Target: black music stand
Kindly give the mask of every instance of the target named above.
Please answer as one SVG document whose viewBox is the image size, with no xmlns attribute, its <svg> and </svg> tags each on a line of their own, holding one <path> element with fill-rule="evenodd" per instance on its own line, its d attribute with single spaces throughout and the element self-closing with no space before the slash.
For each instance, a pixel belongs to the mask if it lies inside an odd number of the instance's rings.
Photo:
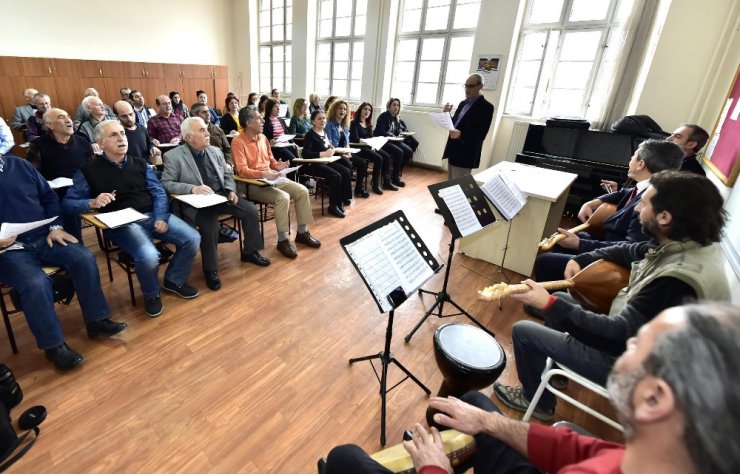
<svg viewBox="0 0 740 474">
<path fill-rule="evenodd" d="M 385 447 L 386 439 L 386 415 L 387 393 L 409 378 L 430 396 L 431 391 L 392 355 L 391 347 L 394 312 L 407 298 L 413 292 L 433 275 L 440 265 L 411 226 L 403 212 L 396 212 L 350 235 L 340 239 L 340 243 L 373 296 L 381 312 L 389 312 L 383 351 L 377 353 L 349 359 L 349 365 L 362 361 L 369 361 L 380 384 L 381 408 L 381 421 L 380 444 Z M 388 368 L 391 363 L 397 366 L 406 376 L 388 389 Z M 381 363 L 380 375 L 373 362 L 377 358 Z"/>
<path fill-rule="evenodd" d="M 494 334 L 474 317 L 453 301 L 447 290 L 456 240 L 460 238 L 471 234 L 495 222 L 495 217 L 488 205 L 484 195 L 471 175 L 467 175 L 462 177 L 428 186 L 438 208 L 443 216 L 451 234 L 447 265 L 441 291 L 437 292 L 422 289 L 418 290 L 419 295 L 427 294 L 434 295 L 435 302 L 419 321 L 409 334 L 405 335 L 405 341 L 409 342 L 413 335 L 432 313 L 439 318 L 445 318 L 461 315 L 465 316 L 479 327 L 493 336 Z M 453 209 L 439 193 L 448 190 L 459 186 L 464 196 L 464 200 L 455 202 Z M 465 220 L 465 212 L 470 213 L 471 208 L 478 225 L 477 230 L 463 224 Z M 459 312 L 450 314 L 444 314 L 444 307 L 445 303 L 452 305 Z"/>
</svg>

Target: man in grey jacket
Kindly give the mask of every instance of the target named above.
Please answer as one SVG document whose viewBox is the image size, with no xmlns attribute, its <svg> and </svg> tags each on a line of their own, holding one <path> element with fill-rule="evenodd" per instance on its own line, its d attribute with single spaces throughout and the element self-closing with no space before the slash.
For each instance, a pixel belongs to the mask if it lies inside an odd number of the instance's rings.
<svg viewBox="0 0 740 474">
<path fill-rule="evenodd" d="M 221 286 L 217 271 L 218 263 L 217 247 L 219 231 L 218 215 L 223 214 L 230 214 L 241 220 L 244 237 L 244 244 L 240 260 L 260 266 L 268 266 L 271 261 L 260 255 L 258 251 L 263 248 L 257 211 L 252 203 L 239 197 L 236 192 L 236 184 L 220 150 L 210 145 L 208 127 L 200 117 L 191 117 L 184 120 L 181 126 L 181 130 L 184 143 L 165 154 L 162 183 L 167 192 L 174 195 L 193 194 L 218 194 L 227 198 L 227 202 L 198 209 L 184 204 L 182 213 L 184 218 L 197 226 L 201 236 L 201 252 L 203 269 L 206 283 L 211 290 L 218 290 Z"/>
</svg>

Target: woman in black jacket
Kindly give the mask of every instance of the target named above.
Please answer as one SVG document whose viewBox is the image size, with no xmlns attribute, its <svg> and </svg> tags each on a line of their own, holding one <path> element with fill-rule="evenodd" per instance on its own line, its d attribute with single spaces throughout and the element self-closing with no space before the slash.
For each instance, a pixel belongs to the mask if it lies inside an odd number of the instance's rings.
<svg viewBox="0 0 740 474">
<path fill-rule="evenodd" d="M 345 217 L 344 206 L 351 204 L 352 193 L 351 182 L 351 173 L 349 168 L 337 162 L 326 164 L 314 164 L 308 165 L 307 174 L 325 179 L 329 189 L 329 214 L 341 218 Z M 334 156 L 334 150 L 325 132 L 326 120 L 326 115 L 323 111 L 317 110 L 310 115 L 313 128 L 304 135 L 302 155 L 304 159 L 311 159 L 329 157 Z"/>
<path fill-rule="evenodd" d="M 379 195 L 383 194 L 383 189 L 397 191 L 397 187 L 393 185 L 391 175 L 391 168 L 395 174 L 400 168 L 400 164 L 402 159 L 402 155 L 398 154 L 391 157 L 383 148 L 376 150 L 369 148 L 362 148 L 358 154 L 366 160 L 373 162 L 372 191 Z M 361 139 L 368 139 L 373 136 L 372 119 L 373 108 L 370 103 L 364 102 L 359 107 L 350 125 L 350 141 L 353 143 L 361 143 Z M 381 190 L 381 174 L 383 178 Z"/>
<path fill-rule="evenodd" d="M 378 118 L 374 132 L 374 136 L 381 136 L 400 137 L 403 131 L 402 122 L 400 119 L 401 104 L 399 99 L 395 98 L 391 98 L 386 105 L 386 111 L 381 114 Z M 405 183 L 400 178 L 404 166 L 410 162 L 415 151 L 403 141 L 389 141 L 383 149 L 392 155 L 402 155 L 402 161 L 399 168 L 399 178 L 392 183 L 398 187 L 404 187 Z"/>
</svg>

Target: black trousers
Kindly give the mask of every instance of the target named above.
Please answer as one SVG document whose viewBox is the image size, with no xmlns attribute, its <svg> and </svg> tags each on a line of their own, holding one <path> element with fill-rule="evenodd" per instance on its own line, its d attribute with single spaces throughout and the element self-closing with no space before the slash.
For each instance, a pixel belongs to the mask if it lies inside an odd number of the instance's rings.
<svg viewBox="0 0 740 474">
<path fill-rule="evenodd" d="M 402 142 L 397 141 L 393 142 L 388 141 L 384 146 L 383 149 L 393 156 L 399 157 L 397 164 L 393 171 L 393 178 L 398 178 L 402 173 L 404 166 L 410 162 L 413 155 L 413 151 L 409 146 Z M 395 160 L 393 164 L 396 164 Z"/>
<path fill-rule="evenodd" d="M 483 434 L 475 436 L 477 449 L 471 460 L 455 468 L 455 473 L 462 473 L 473 467 L 476 474 L 492 473 L 543 474 L 542 470 L 531 464 L 528 459 L 517 452 L 511 447 L 495 438 Z M 388 474 L 390 471 L 372 459 L 359 447 L 355 445 L 341 445 L 332 449 L 327 457 L 326 474 L 352 473 L 361 474 Z M 490 412 L 499 410 L 488 397 L 478 392 L 468 392 L 461 399 L 466 402 Z"/>
<path fill-rule="evenodd" d="M 381 177 L 388 176 L 390 175 L 391 158 L 387 153 L 381 150 L 373 150 L 369 148 L 364 148 L 357 154 L 368 162 L 372 162 L 373 164 L 372 184 L 381 185 Z"/>
<path fill-rule="evenodd" d="M 351 162 L 355 167 L 357 173 L 356 178 L 355 190 L 364 189 L 364 181 L 367 174 L 367 163 L 366 159 L 359 155 L 359 154 L 353 154 L 351 158 Z M 340 159 L 339 161 L 344 161 Z"/>
<path fill-rule="evenodd" d="M 308 165 L 305 173 L 312 176 L 323 178 L 326 182 L 329 189 L 329 201 L 330 205 L 340 205 L 344 200 L 352 198 L 351 178 L 350 163 L 347 163 L 342 159 L 335 162 L 327 164 L 314 164 Z"/>
<path fill-rule="evenodd" d="M 197 210 L 195 217 L 195 223 L 201 236 L 200 246 L 203 271 L 218 271 L 218 257 L 217 246 L 220 227 L 218 219 L 219 214 L 231 214 L 241 221 L 243 234 L 243 252 L 250 253 L 262 249 L 263 245 L 259 226 L 258 213 L 253 203 L 240 197 L 236 205 L 225 203 Z"/>
<path fill-rule="evenodd" d="M 292 163 L 293 159 L 297 158 L 296 152 L 293 147 L 272 147 L 271 150 L 273 155 L 275 159 L 279 161 L 283 161 Z"/>
</svg>

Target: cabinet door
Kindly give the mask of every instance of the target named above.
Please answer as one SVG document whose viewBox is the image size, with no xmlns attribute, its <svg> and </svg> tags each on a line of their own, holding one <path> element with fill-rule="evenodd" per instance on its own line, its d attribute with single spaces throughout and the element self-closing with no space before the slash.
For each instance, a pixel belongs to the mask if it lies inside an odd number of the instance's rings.
<svg viewBox="0 0 740 474">
<path fill-rule="evenodd" d="M 36 77 L 51 76 L 53 71 L 50 60 L 43 58 L 37 58 L 21 57 L 19 60 L 22 72 L 22 76 L 31 77 Z"/>
<path fill-rule="evenodd" d="M 18 77 L 22 76 L 22 69 L 20 61 L 18 57 L 8 56 L 0 56 L 0 76 L 7 76 Z"/>
<path fill-rule="evenodd" d="M 52 74 L 53 76 L 72 77 L 79 77 L 79 60 L 54 58 L 51 60 Z"/>
<path fill-rule="evenodd" d="M 160 63 L 142 63 L 144 67 L 145 71 L 145 77 L 149 79 L 150 78 L 154 79 L 165 78 L 164 66 Z"/>
<path fill-rule="evenodd" d="M 104 68 L 105 62 L 97 60 L 77 60 L 78 65 L 79 77 L 86 78 L 103 78 L 105 73 Z"/>
<path fill-rule="evenodd" d="M 10 126 L 16 107 L 23 104 L 22 90 L 19 93 L 14 90 L 11 77 L 7 76 L 0 76 L 0 115 L 5 121 L 8 126 Z"/>
<path fill-rule="evenodd" d="M 213 108 L 222 109 L 225 96 L 220 99 L 216 97 L 212 78 L 211 79 L 185 78 L 182 80 L 183 86 L 183 91 L 181 92 L 181 96 L 187 105 L 189 106 L 197 101 L 196 91 L 201 90 L 205 91 L 208 97 L 208 105 Z"/>
<path fill-rule="evenodd" d="M 214 68 L 214 78 L 217 79 L 228 79 L 228 66 L 219 65 L 215 65 Z"/>
<path fill-rule="evenodd" d="M 213 66 L 209 65 L 204 65 L 186 64 L 182 66 L 183 78 L 190 78 L 213 79 Z"/>
<path fill-rule="evenodd" d="M 163 64 L 163 74 L 165 78 L 182 78 L 182 69 L 181 65 L 177 64 Z"/>
<path fill-rule="evenodd" d="M 83 88 L 80 81 L 87 81 L 78 77 L 55 77 L 54 82 L 56 94 L 52 99 L 52 105 L 63 109 L 74 119 L 77 109 L 83 98 L 84 86 Z"/>
<path fill-rule="evenodd" d="M 222 79 L 214 79 L 214 88 L 215 86 L 214 95 L 215 93 L 214 101 L 218 101 L 222 109 L 225 107 L 225 98 L 229 91 L 229 86 L 227 77 Z"/>
</svg>

